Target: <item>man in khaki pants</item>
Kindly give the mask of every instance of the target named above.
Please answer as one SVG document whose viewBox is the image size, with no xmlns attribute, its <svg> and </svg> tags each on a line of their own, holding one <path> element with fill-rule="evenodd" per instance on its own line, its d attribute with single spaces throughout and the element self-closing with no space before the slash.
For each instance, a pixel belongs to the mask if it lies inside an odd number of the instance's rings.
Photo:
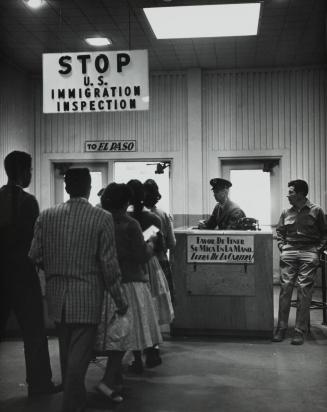
<svg viewBox="0 0 327 412">
<path fill-rule="evenodd" d="M 302 180 L 293 180 L 288 183 L 288 198 L 291 208 L 283 211 L 276 229 L 278 246 L 281 252 L 280 259 L 280 279 L 281 285 L 279 301 L 279 311 L 277 328 L 272 340 L 274 342 L 280 342 L 285 339 L 288 323 L 293 287 L 297 282 L 298 293 L 298 297 L 294 335 L 291 341 L 292 345 L 299 345 L 303 344 L 309 321 L 309 313 L 313 289 L 316 276 L 317 267 L 319 266 L 319 255 L 323 249 L 326 243 L 326 222 L 323 210 L 318 206 L 310 202 L 307 198 L 308 190 L 308 186 L 306 182 Z"/>
</svg>

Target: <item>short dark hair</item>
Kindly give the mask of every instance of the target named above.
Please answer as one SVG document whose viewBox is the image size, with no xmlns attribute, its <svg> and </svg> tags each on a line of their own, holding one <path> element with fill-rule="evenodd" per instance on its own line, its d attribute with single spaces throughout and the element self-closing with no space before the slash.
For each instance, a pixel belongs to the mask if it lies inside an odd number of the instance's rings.
<svg viewBox="0 0 327 412">
<path fill-rule="evenodd" d="M 72 197 L 76 197 L 83 196 L 87 194 L 91 186 L 91 177 L 90 172 L 88 168 L 74 168 L 66 170 L 68 171 L 65 174 L 65 179 L 66 189 L 67 193 L 71 195 Z"/>
<path fill-rule="evenodd" d="M 307 196 L 308 192 L 309 191 L 307 182 L 303 180 L 299 179 L 295 180 L 293 180 L 288 183 L 288 187 L 294 187 L 294 191 L 297 193 L 303 193 L 304 196 Z"/>
<path fill-rule="evenodd" d="M 127 184 L 127 185 L 131 190 L 132 194 L 130 202 L 134 207 L 134 215 L 138 215 L 142 212 L 143 208 L 144 196 L 144 189 L 143 185 L 140 181 L 136 179 L 131 179 Z"/>
<path fill-rule="evenodd" d="M 103 209 L 107 210 L 111 212 L 113 211 L 122 209 L 124 205 L 130 201 L 132 193 L 129 187 L 125 184 L 111 183 L 104 190 L 101 196 L 101 204 Z"/>
<path fill-rule="evenodd" d="M 159 189 L 157 183 L 152 179 L 147 179 L 143 184 L 145 196 L 144 199 L 144 205 L 149 208 L 151 208 L 156 205 L 161 198 L 161 194 L 159 193 Z"/>
<path fill-rule="evenodd" d="M 8 178 L 14 180 L 21 176 L 21 174 L 27 172 L 25 171 L 30 171 L 32 162 L 32 158 L 30 154 L 20 151 L 13 151 L 7 155 L 4 160 L 4 167 Z"/>
</svg>

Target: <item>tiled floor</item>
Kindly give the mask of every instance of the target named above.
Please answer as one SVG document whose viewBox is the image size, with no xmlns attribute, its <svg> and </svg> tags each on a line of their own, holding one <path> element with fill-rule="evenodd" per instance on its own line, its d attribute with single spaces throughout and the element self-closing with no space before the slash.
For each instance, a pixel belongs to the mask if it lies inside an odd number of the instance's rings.
<svg viewBox="0 0 327 412">
<path fill-rule="evenodd" d="M 175 340 L 166 340 L 161 349 L 163 364 L 155 369 L 146 369 L 144 374 L 140 376 L 126 374 L 125 383 L 125 401 L 117 406 L 104 402 L 95 395 L 93 388 L 102 376 L 105 365 L 105 358 L 99 358 L 90 365 L 87 377 L 87 386 L 90 392 L 90 411 L 111 410 L 122 412 L 203 412 L 210 411 L 233 412 L 239 411 L 246 412 L 269 411 L 288 412 L 327 412 L 327 326 L 322 326 L 322 311 L 311 311 L 311 334 L 303 346 L 292 346 L 289 338 L 281 343 L 272 343 L 268 340 L 240 339 L 225 339 L 179 338 Z M 17 341 L 7 341 L 0 344 L 0 410 L 8 412 L 60 412 L 61 394 L 30 401 L 26 397 L 26 388 L 24 382 L 24 371 L 22 342 Z M 55 381 L 60 381 L 57 340 L 51 337 L 49 344 Z M 275 308 L 277 308 L 278 296 L 275 289 Z M 294 308 L 291 315 L 291 327 L 294 322 Z"/>
</svg>

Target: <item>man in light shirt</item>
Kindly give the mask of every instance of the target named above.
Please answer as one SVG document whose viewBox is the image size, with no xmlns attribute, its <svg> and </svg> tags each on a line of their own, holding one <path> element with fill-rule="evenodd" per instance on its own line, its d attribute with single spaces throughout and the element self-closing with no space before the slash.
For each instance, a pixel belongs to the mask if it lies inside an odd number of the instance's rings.
<svg viewBox="0 0 327 412">
<path fill-rule="evenodd" d="M 326 220 L 323 210 L 318 206 L 310 202 L 307 197 L 308 191 L 308 186 L 306 182 L 302 180 L 293 180 L 288 183 L 288 198 L 291 208 L 283 211 L 276 229 L 278 246 L 281 252 L 280 259 L 280 279 L 281 285 L 279 301 L 279 311 L 277 328 L 273 338 L 273 342 L 280 342 L 284 340 L 288 326 L 288 321 L 291 303 L 292 294 L 295 283 L 297 283 L 298 292 L 298 296 L 295 327 L 294 335 L 291 341 L 292 345 L 299 345 L 303 344 L 309 321 L 309 313 L 312 295 L 317 269 L 319 265 L 319 255 L 325 246 L 326 242 Z"/>
</svg>

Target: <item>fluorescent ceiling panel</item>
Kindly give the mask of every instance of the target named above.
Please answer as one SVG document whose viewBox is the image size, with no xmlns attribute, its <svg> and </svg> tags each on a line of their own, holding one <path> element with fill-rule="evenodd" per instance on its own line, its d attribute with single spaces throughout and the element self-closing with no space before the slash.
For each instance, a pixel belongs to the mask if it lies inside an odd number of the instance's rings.
<svg viewBox="0 0 327 412">
<path fill-rule="evenodd" d="M 86 38 L 85 40 L 89 45 L 97 47 L 98 46 L 104 46 L 112 44 L 111 40 L 107 38 L 99 37 L 93 37 L 91 38 Z"/>
<path fill-rule="evenodd" d="M 39 8 L 45 4 L 44 0 L 24 0 L 27 5 L 31 8 L 35 9 Z"/>
<path fill-rule="evenodd" d="M 221 37 L 257 35 L 260 10 L 260 3 L 243 3 L 241 4 L 231 4 L 209 5 L 145 8 L 143 9 L 155 35 L 159 39 L 188 38 Z"/>
</svg>

